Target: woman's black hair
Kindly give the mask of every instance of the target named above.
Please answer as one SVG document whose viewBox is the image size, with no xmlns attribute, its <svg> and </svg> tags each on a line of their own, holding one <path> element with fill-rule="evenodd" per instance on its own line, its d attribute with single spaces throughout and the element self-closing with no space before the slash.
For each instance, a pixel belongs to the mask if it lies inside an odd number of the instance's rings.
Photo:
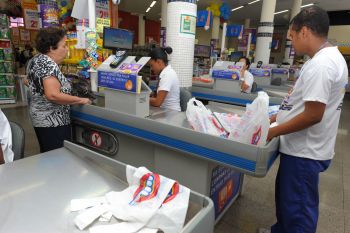
<svg viewBox="0 0 350 233">
<path fill-rule="evenodd" d="M 249 58 L 245 57 L 240 57 L 238 61 L 241 61 L 239 60 L 243 59 L 245 60 L 245 64 L 249 67 L 246 67 L 249 69 L 251 63 L 250 62 Z"/>
<path fill-rule="evenodd" d="M 172 52 L 173 51 L 171 47 L 162 48 L 158 47 L 156 48 L 154 48 L 150 51 L 149 56 L 153 60 L 161 60 L 166 64 L 164 65 L 168 65 L 169 60 L 168 59 L 168 54 L 169 56 Z"/>
<path fill-rule="evenodd" d="M 57 49 L 58 43 L 65 37 L 66 33 L 64 29 L 56 27 L 47 27 L 49 28 L 44 28 L 40 29 L 37 35 L 35 42 L 37 51 L 43 54 L 47 54 L 50 50 L 51 48 L 53 49 Z"/>
</svg>

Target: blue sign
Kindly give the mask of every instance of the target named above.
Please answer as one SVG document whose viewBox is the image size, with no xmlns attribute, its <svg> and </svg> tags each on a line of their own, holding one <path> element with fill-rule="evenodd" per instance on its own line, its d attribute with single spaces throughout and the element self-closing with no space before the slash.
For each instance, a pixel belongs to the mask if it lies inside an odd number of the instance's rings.
<svg viewBox="0 0 350 233">
<path fill-rule="evenodd" d="M 270 78 L 271 76 L 271 70 L 267 69 L 253 68 L 252 68 L 248 71 L 255 77 L 265 77 Z"/>
<path fill-rule="evenodd" d="M 288 69 L 284 68 L 276 68 L 272 69 L 272 74 L 288 74 L 289 70 L 288 72 Z"/>
<path fill-rule="evenodd" d="M 237 70 L 214 70 L 212 73 L 212 77 L 215 78 L 224 79 L 235 80 L 239 80 L 240 78 L 240 72 Z"/>
<path fill-rule="evenodd" d="M 218 166 L 212 170 L 212 174 L 211 181 L 210 194 L 210 198 L 213 200 L 215 209 L 215 219 L 219 216 L 227 206 L 239 193 L 239 189 L 241 185 L 241 176 L 242 174 L 230 168 L 222 166 Z"/>
<path fill-rule="evenodd" d="M 120 90 L 134 92 L 138 91 L 137 90 L 137 75 L 133 74 L 126 74 L 114 72 L 102 71 L 98 71 L 98 86 L 103 87 Z"/>
<path fill-rule="evenodd" d="M 242 38 L 243 34 L 243 25 L 228 25 L 227 28 L 226 36 L 229 37 L 237 37 Z"/>
<path fill-rule="evenodd" d="M 199 27 L 205 27 L 206 25 L 207 19 L 208 21 L 208 17 L 210 14 L 210 22 L 208 26 L 211 27 L 213 18 L 212 16 L 213 15 L 208 12 L 210 11 L 203 10 L 202 11 L 198 11 L 197 14 L 197 21 L 196 26 Z"/>
</svg>

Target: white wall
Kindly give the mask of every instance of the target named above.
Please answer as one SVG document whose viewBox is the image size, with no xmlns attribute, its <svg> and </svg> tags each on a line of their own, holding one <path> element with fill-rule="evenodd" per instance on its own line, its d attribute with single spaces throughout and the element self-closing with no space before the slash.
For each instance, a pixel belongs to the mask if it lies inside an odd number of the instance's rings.
<svg viewBox="0 0 350 233">
<path fill-rule="evenodd" d="M 329 40 L 339 42 L 350 42 L 350 25 L 343 25 L 339 26 L 330 26 L 329 32 L 328 36 Z"/>
</svg>

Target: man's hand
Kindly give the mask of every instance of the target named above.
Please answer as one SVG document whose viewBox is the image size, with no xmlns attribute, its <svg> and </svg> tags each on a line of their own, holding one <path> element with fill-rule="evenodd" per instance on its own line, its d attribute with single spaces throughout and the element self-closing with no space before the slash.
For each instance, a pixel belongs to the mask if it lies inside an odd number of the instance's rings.
<svg viewBox="0 0 350 233">
<path fill-rule="evenodd" d="M 271 141 L 273 138 L 279 136 L 278 133 L 277 127 L 272 127 L 271 129 L 270 127 L 267 138 L 267 142 Z"/>
</svg>

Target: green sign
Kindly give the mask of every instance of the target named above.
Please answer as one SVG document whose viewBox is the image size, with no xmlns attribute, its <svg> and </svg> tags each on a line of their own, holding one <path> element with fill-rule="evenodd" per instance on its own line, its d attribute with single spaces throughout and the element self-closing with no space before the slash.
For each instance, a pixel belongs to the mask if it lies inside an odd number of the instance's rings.
<svg viewBox="0 0 350 233">
<path fill-rule="evenodd" d="M 196 16 L 185 14 L 181 14 L 181 18 L 180 33 L 185 34 L 195 35 L 196 27 Z"/>
</svg>

